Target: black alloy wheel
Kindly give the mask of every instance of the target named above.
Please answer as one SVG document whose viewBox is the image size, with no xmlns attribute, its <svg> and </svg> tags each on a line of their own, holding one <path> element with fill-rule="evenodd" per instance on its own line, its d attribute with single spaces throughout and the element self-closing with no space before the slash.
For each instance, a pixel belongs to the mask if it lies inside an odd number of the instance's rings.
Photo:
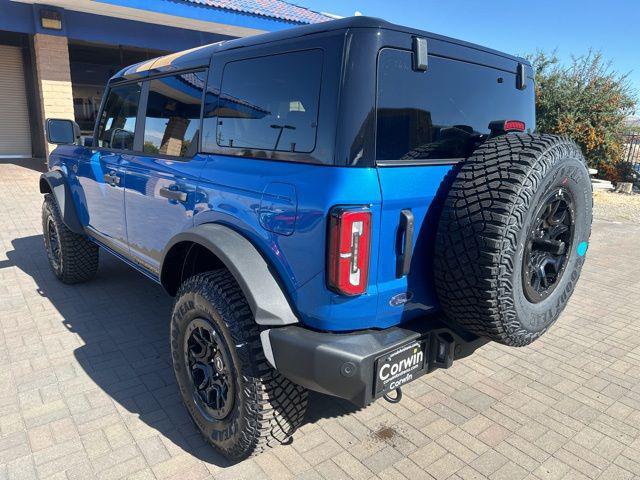
<svg viewBox="0 0 640 480">
<path fill-rule="evenodd" d="M 567 261 L 572 247 L 575 227 L 574 202 L 570 192 L 561 186 L 550 193 L 542 203 L 535 216 L 535 222 L 527 237 L 523 259 L 523 287 L 526 298 L 533 303 L 541 302 L 554 291 L 566 269 Z"/>
<path fill-rule="evenodd" d="M 47 222 L 47 245 L 50 251 L 50 255 L 51 260 L 55 267 L 60 267 L 60 245 L 58 233 L 52 218 L 49 218 Z"/>
<path fill-rule="evenodd" d="M 195 402 L 203 415 L 211 419 L 220 420 L 226 418 L 233 407 L 235 392 L 235 382 L 230 367 L 231 363 L 228 354 L 219 339 L 219 335 L 212 324 L 203 318 L 195 318 L 188 325 L 185 333 L 184 360 L 189 372 Z"/>
</svg>

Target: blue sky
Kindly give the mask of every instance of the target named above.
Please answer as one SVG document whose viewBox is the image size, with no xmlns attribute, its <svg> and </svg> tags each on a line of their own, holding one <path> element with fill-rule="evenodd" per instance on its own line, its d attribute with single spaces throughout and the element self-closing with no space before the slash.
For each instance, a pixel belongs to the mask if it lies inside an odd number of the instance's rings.
<svg viewBox="0 0 640 480">
<path fill-rule="evenodd" d="M 640 93 L 640 0 L 547 0 L 524 2 L 501 0 L 480 1 L 469 0 L 292 0 L 296 4 L 320 11 L 329 12 L 345 16 L 353 15 L 356 9 L 366 15 L 380 17 L 390 21 L 473 42 L 512 54 L 523 55 L 534 52 L 538 49 L 549 51 L 556 49 L 562 61 L 568 61 L 571 55 L 583 55 L 591 48 L 602 51 L 606 59 L 610 60 L 617 71 L 626 73 L 632 71 L 630 79 L 636 91 Z"/>
</svg>

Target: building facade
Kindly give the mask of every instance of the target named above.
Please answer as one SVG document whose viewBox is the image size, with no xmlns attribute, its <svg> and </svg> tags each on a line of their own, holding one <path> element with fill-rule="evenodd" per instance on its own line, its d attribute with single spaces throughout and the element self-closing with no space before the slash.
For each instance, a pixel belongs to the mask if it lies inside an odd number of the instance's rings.
<svg viewBox="0 0 640 480">
<path fill-rule="evenodd" d="M 31 157 L 45 157 L 50 147 L 45 141 L 43 121 L 47 118 L 67 118 L 76 120 L 85 136 L 91 133 L 107 80 L 124 66 L 169 53 L 223 40 L 330 20 L 329 16 L 278 0 L 45 0 L 0 0 L 0 158 Z"/>
</svg>

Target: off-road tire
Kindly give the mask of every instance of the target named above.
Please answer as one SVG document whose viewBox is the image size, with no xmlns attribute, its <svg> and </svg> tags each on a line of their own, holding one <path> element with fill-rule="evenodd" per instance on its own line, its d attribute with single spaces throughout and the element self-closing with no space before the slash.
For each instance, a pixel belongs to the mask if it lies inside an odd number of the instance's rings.
<svg viewBox="0 0 640 480">
<path fill-rule="evenodd" d="M 72 284 L 84 282 L 93 278 L 98 270 L 99 260 L 99 247 L 85 236 L 72 232 L 64 223 L 57 202 L 51 194 L 45 194 L 42 210 L 42 220 L 44 243 L 50 267 L 57 278 L 66 284 Z M 49 232 L 50 225 L 57 235 L 59 250 L 58 259 L 53 254 Z"/>
<path fill-rule="evenodd" d="M 239 460 L 258 453 L 270 447 L 286 443 L 303 421 L 308 401 L 307 389 L 293 383 L 281 375 L 269 365 L 264 355 L 260 338 L 260 329 L 240 288 L 231 274 L 224 269 L 196 275 L 185 281 L 177 294 L 171 321 L 171 347 L 174 369 L 184 403 L 194 422 L 208 442 L 229 459 Z M 212 324 L 230 357 L 235 385 L 234 405 L 227 417 L 219 420 L 205 416 L 194 400 L 194 391 L 185 360 L 185 328 L 195 318 L 204 319 Z"/>
<path fill-rule="evenodd" d="M 580 149 L 571 141 L 563 137 L 548 135 L 510 134 L 491 139 L 481 146 L 462 164 L 445 201 L 437 230 L 434 263 L 434 277 L 438 296 L 443 310 L 450 320 L 474 334 L 511 346 L 525 346 L 543 335 L 560 315 L 573 291 L 582 268 L 592 221 L 592 189 L 586 164 Z M 539 205 L 555 189 L 566 190 L 574 202 L 573 238 L 567 252 L 565 267 L 553 290 L 541 301 L 531 302 L 524 292 L 525 286 L 523 261 L 528 235 L 532 235 Z"/>
</svg>

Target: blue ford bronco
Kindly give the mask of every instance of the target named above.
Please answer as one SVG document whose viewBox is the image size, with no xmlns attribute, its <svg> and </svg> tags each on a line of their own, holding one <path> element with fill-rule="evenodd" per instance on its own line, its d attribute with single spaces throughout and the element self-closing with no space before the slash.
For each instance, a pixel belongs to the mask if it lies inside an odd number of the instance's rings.
<svg viewBox="0 0 640 480">
<path fill-rule="evenodd" d="M 399 401 L 400 387 L 437 368 L 447 368 L 488 341 L 523 347 L 540 337 L 558 317 L 572 293 L 583 265 L 591 227 L 592 201 L 589 177 L 583 156 L 574 143 L 562 137 L 536 134 L 533 71 L 528 61 L 476 45 L 366 17 L 355 17 L 209 45 L 127 67 L 110 79 L 92 137 L 81 141 L 78 127 L 70 120 L 48 119 L 48 142 L 59 145 L 49 157 L 49 171 L 42 176 L 44 242 L 51 268 L 63 283 L 87 281 L 97 273 L 99 250 L 107 251 L 158 283 L 175 299 L 170 325 L 172 358 L 178 385 L 188 412 L 207 440 L 229 458 L 239 459 L 288 439 L 304 418 L 309 390 L 340 397 L 362 407 L 379 398 Z"/>
</svg>

